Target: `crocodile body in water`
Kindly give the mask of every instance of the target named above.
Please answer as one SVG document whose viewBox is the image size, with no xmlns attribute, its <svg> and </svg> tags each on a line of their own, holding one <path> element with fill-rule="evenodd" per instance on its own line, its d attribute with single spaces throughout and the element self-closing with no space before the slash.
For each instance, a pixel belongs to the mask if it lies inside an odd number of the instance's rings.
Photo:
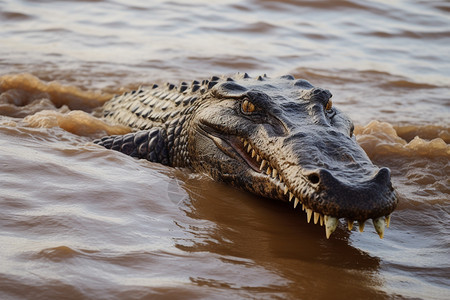
<svg viewBox="0 0 450 300">
<path fill-rule="evenodd" d="M 261 196 L 291 202 L 295 209 L 299 205 L 306 213 L 307 220 L 325 226 L 327 239 L 335 229 L 340 218 L 346 218 L 350 231 L 357 220 L 361 232 L 367 219 L 371 219 L 378 234 L 383 237 L 385 227 L 389 225 L 390 215 L 397 205 L 397 195 L 391 184 L 389 169 L 375 167 L 353 137 L 353 124 L 350 119 L 332 105 L 330 91 L 312 86 L 307 80 L 297 80 L 289 75 L 271 79 L 265 76 L 251 78 L 246 74 L 239 74 L 231 78 L 213 76 L 210 80 L 195 81 L 177 86 L 170 84 L 138 90 L 114 97 L 103 106 L 102 114 L 109 122 L 126 125 L 136 130 L 132 133 L 120 136 L 107 136 L 94 142 L 100 145 L 139 158 L 175 167 L 185 167 L 197 172 L 207 173 L 216 180 L 222 181 Z"/>
</svg>

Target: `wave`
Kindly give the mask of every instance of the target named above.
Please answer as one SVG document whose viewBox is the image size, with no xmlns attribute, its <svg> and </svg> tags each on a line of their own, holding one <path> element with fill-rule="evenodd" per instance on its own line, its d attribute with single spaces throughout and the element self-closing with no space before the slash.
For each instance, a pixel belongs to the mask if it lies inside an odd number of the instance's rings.
<svg viewBox="0 0 450 300">
<path fill-rule="evenodd" d="M 24 119 L 20 121 L 20 125 L 37 128 L 48 128 L 59 127 L 67 131 L 80 136 L 97 137 L 108 135 L 124 134 L 130 132 L 130 128 L 120 125 L 112 125 L 90 114 L 94 108 L 98 107 L 111 98 L 111 94 L 88 91 L 84 91 L 74 86 L 65 85 L 55 82 L 46 83 L 31 74 L 26 74 L 8 75 L 0 76 L 0 114 L 6 116 Z"/>
<path fill-rule="evenodd" d="M 27 126 L 39 128 L 48 128 L 59 127 L 67 131 L 80 136 L 86 136 L 96 138 L 107 135 L 121 135 L 131 132 L 130 128 L 122 125 L 112 125 L 85 112 L 79 110 L 67 112 L 62 112 L 49 110 L 45 110 L 24 118 L 23 123 Z"/>
<path fill-rule="evenodd" d="M 450 158 L 450 146 L 448 142 L 450 139 L 449 128 L 438 126 L 414 126 L 414 125 L 395 128 L 392 124 L 386 122 L 382 122 L 374 120 L 364 126 L 356 126 L 355 130 L 355 134 L 358 142 L 361 146 L 371 158 L 376 158 L 377 156 L 392 155 L 423 157 L 446 157 Z M 415 136 L 409 142 L 400 136 L 399 133 L 403 136 Z"/>
<path fill-rule="evenodd" d="M 65 105 L 72 109 L 80 109 L 86 111 L 91 111 L 92 109 L 101 105 L 113 96 L 107 93 L 102 93 L 90 91 L 84 91 L 75 86 L 63 85 L 57 82 L 52 82 L 46 83 L 29 73 L 22 74 L 16 74 L 0 76 L 0 104 L 13 104 L 16 106 L 26 106 L 37 100 L 48 99 L 57 107 Z"/>
</svg>

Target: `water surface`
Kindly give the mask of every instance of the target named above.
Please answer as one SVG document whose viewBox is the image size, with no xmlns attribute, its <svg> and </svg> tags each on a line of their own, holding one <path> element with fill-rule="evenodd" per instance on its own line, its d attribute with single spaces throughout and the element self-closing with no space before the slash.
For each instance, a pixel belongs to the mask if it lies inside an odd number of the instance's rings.
<svg viewBox="0 0 450 300">
<path fill-rule="evenodd" d="M 449 181 L 450 135 L 450 5 L 444 1 L 273 1 L 267 0 L 189 1 L 87 0 L 83 1 L 31 0 L 0 1 L 0 299 L 112 299 L 154 298 L 181 299 L 311 299 L 331 298 L 340 299 L 448 299 L 450 295 Z M 343 223 L 328 241 L 323 228 L 306 222 L 305 214 L 285 204 L 255 196 L 212 181 L 208 177 L 139 160 L 94 145 L 91 140 L 105 135 L 127 133 L 129 128 L 108 124 L 91 113 L 114 94 L 155 83 L 188 81 L 237 72 L 273 76 L 290 74 L 332 91 L 334 104 L 355 120 L 357 140 L 376 164 L 390 168 L 401 200 L 384 238 L 380 241 L 369 221 L 363 234 L 347 230 Z"/>
</svg>

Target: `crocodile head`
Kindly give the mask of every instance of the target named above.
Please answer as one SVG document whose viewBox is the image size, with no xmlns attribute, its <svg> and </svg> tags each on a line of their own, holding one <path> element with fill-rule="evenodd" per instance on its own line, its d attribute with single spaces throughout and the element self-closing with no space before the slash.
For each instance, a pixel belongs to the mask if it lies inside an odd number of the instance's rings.
<svg viewBox="0 0 450 300">
<path fill-rule="evenodd" d="M 189 138 L 190 158 L 194 169 L 208 173 L 214 178 L 264 197 L 290 202 L 294 208 L 298 207 L 306 211 L 307 220 L 324 225 L 327 239 L 335 229 L 340 218 L 347 219 L 349 230 L 357 220 L 361 232 L 367 219 L 372 219 L 376 230 L 382 239 L 385 226 L 389 226 L 390 215 L 397 205 L 398 200 L 391 183 L 389 169 L 375 167 L 353 136 L 353 123 L 348 117 L 332 105 L 330 91 L 312 86 L 307 80 L 296 80 L 290 75 L 275 79 L 260 76 L 254 80 L 246 74 L 240 78 L 216 79 L 213 86 L 204 94 L 205 99 L 192 117 Z"/>
</svg>

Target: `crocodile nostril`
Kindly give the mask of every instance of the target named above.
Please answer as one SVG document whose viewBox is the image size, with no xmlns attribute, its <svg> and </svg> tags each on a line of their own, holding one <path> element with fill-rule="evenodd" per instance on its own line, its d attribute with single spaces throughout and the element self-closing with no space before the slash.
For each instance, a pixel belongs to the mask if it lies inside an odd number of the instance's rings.
<svg viewBox="0 0 450 300">
<path fill-rule="evenodd" d="M 309 177 L 308 178 L 311 183 L 315 184 L 319 183 L 320 179 L 320 178 L 318 174 L 311 174 L 307 176 Z"/>
</svg>

